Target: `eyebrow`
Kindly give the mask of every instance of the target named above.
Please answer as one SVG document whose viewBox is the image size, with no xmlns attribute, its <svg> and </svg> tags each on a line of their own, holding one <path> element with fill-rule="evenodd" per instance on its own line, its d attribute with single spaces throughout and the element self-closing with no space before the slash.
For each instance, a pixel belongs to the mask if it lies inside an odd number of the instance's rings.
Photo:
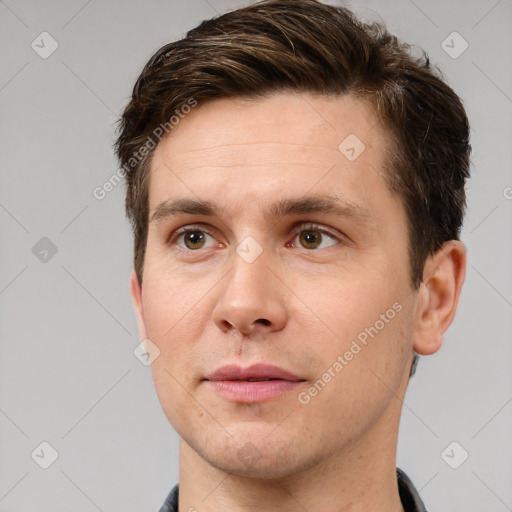
<svg viewBox="0 0 512 512">
<path fill-rule="evenodd" d="M 376 219 L 372 212 L 350 201 L 334 196 L 316 195 L 278 200 L 269 207 L 268 211 L 263 214 L 267 221 L 281 218 L 292 215 L 316 213 L 333 214 L 337 216 L 348 218 L 358 223 L 366 224 L 370 227 L 376 227 Z M 188 198 L 163 200 L 154 209 L 149 222 L 158 223 L 167 218 L 185 214 L 221 217 L 225 210 L 210 201 Z"/>
</svg>

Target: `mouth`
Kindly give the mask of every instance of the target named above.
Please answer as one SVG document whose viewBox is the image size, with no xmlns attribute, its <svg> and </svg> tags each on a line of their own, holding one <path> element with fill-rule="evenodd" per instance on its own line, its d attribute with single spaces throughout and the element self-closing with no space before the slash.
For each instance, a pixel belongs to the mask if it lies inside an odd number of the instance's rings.
<svg viewBox="0 0 512 512">
<path fill-rule="evenodd" d="M 247 379 L 235 379 L 233 380 L 252 382 L 273 381 L 276 380 L 282 380 L 284 379 L 274 378 L 261 378 L 251 377 Z"/>
<path fill-rule="evenodd" d="M 230 401 L 240 403 L 253 403 L 266 401 L 277 398 L 295 389 L 306 380 L 280 367 L 266 364 L 256 364 L 244 369 L 236 365 L 229 365 L 221 367 L 208 376 L 204 380 L 215 393 Z"/>
</svg>

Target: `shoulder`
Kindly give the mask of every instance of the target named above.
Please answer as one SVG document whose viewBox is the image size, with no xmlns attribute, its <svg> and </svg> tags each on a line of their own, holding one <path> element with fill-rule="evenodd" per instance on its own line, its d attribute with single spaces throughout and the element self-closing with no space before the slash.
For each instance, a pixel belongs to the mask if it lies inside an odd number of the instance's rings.
<svg viewBox="0 0 512 512">
<path fill-rule="evenodd" d="M 179 485 L 177 483 L 172 489 L 168 495 L 164 503 L 158 512 L 178 512 Z"/>
<path fill-rule="evenodd" d="M 412 482 L 405 472 L 398 468 L 396 469 L 400 499 L 405 512 L 427 512 L 424 504 Z"/>
</svg>

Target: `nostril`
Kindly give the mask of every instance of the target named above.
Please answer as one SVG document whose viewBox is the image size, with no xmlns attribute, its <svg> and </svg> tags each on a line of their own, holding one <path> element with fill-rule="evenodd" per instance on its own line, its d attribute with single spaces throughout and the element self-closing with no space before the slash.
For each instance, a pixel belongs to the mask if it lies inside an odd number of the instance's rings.
<svg viewBox="0 0 512 512">
<path fill-rule="evenodd" d="M 263 324 L 268 326 L 269 324 L 270 326 L 270 321 L 267 319 L 258 319 L 257 322 L 259 322 Z"/>
</svg>

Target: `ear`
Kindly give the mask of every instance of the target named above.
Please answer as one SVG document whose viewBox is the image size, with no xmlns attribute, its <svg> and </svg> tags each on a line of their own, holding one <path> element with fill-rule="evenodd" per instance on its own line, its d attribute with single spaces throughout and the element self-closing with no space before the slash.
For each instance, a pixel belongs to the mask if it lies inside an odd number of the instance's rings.
<svg viewBox="0 0 512 512">
<path fill-rule="evenodd" d="M 466 248 L 460 241 L 452 240 L 447 242 L 432 256 L 427 259 L 424 269 L 423 278 L 418 295 L 416 325 L 413 346 L 414 351 L 422 355 L 429 355 L 435 353 L 441 348 L 444 334 L 454 319 L 466 271 Z"/>
<path fill-rule="evenodd" d="M 145 326 L 143 313 L 142 296 L 141 287 L 136 273 L 134 269 L 132 269 L 130 280 L 130 289 L 132 300 L 133 305 L 135 310 L 138 327 L 139 336 L 139 340 L 143 340 L 147 338 Z"/>
</svg>

